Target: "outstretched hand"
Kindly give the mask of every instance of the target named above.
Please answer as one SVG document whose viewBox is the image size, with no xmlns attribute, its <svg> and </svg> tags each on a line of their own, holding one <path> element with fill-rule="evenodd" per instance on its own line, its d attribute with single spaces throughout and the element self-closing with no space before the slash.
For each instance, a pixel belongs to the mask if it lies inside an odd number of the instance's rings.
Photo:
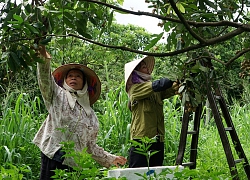
<svg viewBox="0 0 250 180">
<path fill-rule="evenodd" d="M 121 156 L 117 156 L 115 160 L 113 162 L 114 165 L 119 168 L 119 165 L 124 165 L 127 161 L 127 159 Z"/>
</svg>

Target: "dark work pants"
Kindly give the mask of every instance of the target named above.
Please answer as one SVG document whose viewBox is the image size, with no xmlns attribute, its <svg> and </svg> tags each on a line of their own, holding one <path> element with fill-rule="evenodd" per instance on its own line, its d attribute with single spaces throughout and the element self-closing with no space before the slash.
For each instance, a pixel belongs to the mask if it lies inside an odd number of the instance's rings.
<svg viewBox="0 0 250 180">
<path fill-rule="evenodd" d="M 164 142 L 154 142 L 156 143 L 152 143 L 151 148 L 150 146 L 149 150 L 155 150 L 160 151 L 150 157 L 149 166 L 150 167 L 157 166 L 161 166 L 163 165 L 164 155 Z M 144 167 L 148 167 L 148 165 L 147 160 L 145 155 L 138 154 L 137 152 L 133 152 L 135 151 L 135 147 L 133 145 L 130 149 L 129 156 L 129 168 Z"/>
<path fill-rule="evenodd" d="M 62 164 L 62 162 L 59 162 L 55 160 L 49 158 L 45 155 L 42 152 L 41 155 L 41 163 L 40 176 L 40 180 L 51 180 L 54 178 L 50 178 L 54 175 L 55 175 L 55 172 L 51 170 L 59 169 L 63 169 L 62 170 L 66 169 L 70 170 L 70 167 Z"/>
</svg>

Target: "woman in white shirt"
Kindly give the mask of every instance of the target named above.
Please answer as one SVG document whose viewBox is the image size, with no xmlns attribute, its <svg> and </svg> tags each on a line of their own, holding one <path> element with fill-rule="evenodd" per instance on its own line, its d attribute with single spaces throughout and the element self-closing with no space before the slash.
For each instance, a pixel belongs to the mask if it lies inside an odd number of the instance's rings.
<svg viewBox="0 0 250 180">
<path fill-rule="evenodd" d="M 72 167 L 77 165 L 72 158 L 65 158 L 62 156 L 66 153 L 62 151 L 62 142 L 66 142 L 73 141 L 75 144 L 75 151 L 82 152 L 83 149 L 87 147 L 87 152 L 91 154 L 93 158 L 101 165 L 108 168 L 113 164 L 118 166 L 118 164 L 123 165 L 126 163 L 126 159 L 121 156 L 116 156 L 107 152 L 96 144 L 97 135 L 99 129 L 99 125 L 97 117 L 91 107 L 99 97 L 101 89 L 101 84 L 99 79 L 95 72 L 86 66 L 78 64 L 68 64 L 60 66 L 51 74 L 50 65 L 51 57 L 43 45 L 39 51 L 42 58 L 44 58 L 45 63 L 38 63 L 37 70 L 38 81 L 44 102 L 49 114 L 32 141 L 37 145 L 41 151 L 41 170 L 40 179 L 50 179 L 54 174 L 54 169 L 69 169 Z"/>
</svg>

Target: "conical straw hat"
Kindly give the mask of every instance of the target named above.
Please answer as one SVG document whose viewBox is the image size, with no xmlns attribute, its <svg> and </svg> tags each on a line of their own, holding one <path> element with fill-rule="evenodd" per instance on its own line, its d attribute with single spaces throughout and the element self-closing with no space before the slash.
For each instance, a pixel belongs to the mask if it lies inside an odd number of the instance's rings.
<svg viewBox="0 0 250 180">
<path fill-rule="evenodd" d="M 96 73 L 91 69 L 84 65 L 71 63 L 70 64 L 66 64 L 61 66 L 54 70 L 54 71 L 52 74 L 57 84 L 62 87 L 63 85 L 64 79 L 69 70 L 73 69 L 77 69 L 81 70 L 84 74 L 88 84 L 88 88 L 90 104 L 91 105 L 95 103 L 99 97 L 101 92 L 101 83 Z"/>
<path fill-rule="evenodd" d="M 137 65 L 142 61 L 144 61 L 145 62 L 148 69 L 149 69 L 149 73 L 151 74 L 154 68 L 155 60 L 153 56 L 147 56 L 145 57 L 144 57 L 140 59 L 134 60 L 130 62 L 125 64 L 124 69 L 125 67 L 125 85 L 127 85 L 127 82 L 131 74 Z"/>
</svg>

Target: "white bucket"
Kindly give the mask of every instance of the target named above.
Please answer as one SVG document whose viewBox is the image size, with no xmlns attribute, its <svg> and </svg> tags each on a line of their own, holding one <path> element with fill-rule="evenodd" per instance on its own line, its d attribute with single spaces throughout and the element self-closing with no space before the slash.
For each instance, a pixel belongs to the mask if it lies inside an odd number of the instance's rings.
<svg viewBox="0 0 250 180">
<path fill-rule="evenodd" d="M 149 167 L 149 169 L 148 171 L 148 167 L 134 168 L 117 169 L 109 170 L 108 173 L 108 177 L 113 177 L 117 178 L 126 177 L 127 179 L 128 180 L 138 180 L 143 178 L 134 173 L 138 173 L 142 175 L 142 176 L 145 174 L 152 176 L 154 176 L 154 172 L 155 172 L 157 176 L 160 173 L 165 169 L 170 169 L 173 171 L 181 171 L 185 168 L 182 166 L 158 166 L 156 167 Z M 169 174 L 166 174 L 166 178 L 173 179 L 173 173 Z"/>
</svg>

